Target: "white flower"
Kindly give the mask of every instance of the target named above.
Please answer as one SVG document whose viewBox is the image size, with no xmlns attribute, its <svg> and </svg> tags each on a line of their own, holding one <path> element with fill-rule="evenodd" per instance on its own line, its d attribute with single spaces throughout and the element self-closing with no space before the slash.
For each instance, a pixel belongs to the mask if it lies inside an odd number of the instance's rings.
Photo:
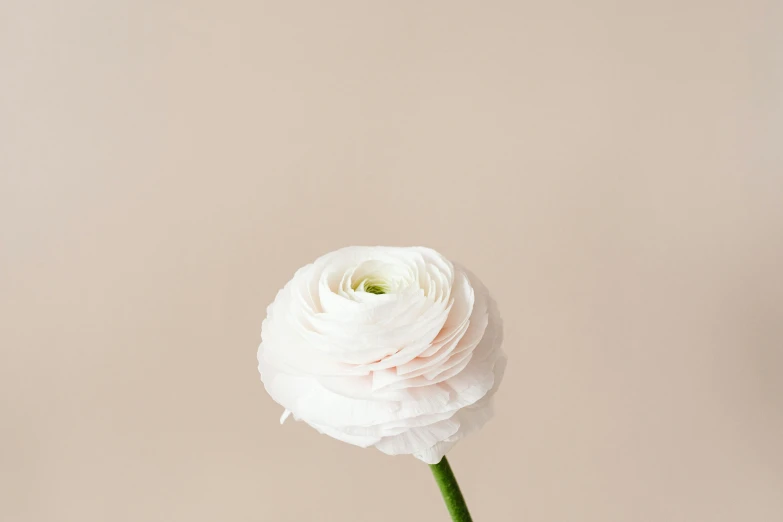
<svg viewBox="0 0 783 522">
<path fill-rule="evenodd" d="M 386 454 L 411 454 L 430 464 L 437 463 L 459 439 L 483 426 L 492 415 L 491 398 L 501 381 L 506 361 L 501 349 L 502 323 L 495 304 L 481 282 L 470 272 L 454 264 L 432 249 L 417 247 L 347 247 L 325 255 L 297 271 L 268 308 L 258 354 L 260 376 L 271 397 L 286 409 L 281 422 L 290 414 L 328 436 L 362 447 L 374 446 Z"/>
</svg>

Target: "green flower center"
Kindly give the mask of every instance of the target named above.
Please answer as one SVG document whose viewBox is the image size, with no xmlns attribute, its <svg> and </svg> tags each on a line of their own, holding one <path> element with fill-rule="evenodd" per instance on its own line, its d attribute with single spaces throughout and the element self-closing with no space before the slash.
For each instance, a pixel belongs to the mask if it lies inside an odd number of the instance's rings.
<svg viewBox="0 0 783 522">
<path fill-rule="evenodd" d="M 387 282 L 379 278 L 368 277 L 360 281 L 353 285 L 353 290 L 360 291 L 377 295 L 381 295 L 386 294 L 389 290 L 389 286 Z"/>
<path fill-rule="evenodd" d="M 376 294 L 377 295 L 381 295 L 386 293 L 386 289 L 382 286 L 377 284 L 371 284 L 366 286 L 365 285 L 364 291 L 368 293 Z"/>
</svg>

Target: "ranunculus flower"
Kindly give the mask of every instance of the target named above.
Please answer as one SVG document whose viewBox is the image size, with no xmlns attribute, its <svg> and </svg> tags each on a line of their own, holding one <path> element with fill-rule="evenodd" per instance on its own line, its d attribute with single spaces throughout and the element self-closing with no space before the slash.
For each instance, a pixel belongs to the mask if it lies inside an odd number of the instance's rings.
<svg viewBox="0 0 783 522">
<path fill-rule="evenodd" d="M 412 454 L 428 464 L 437 464 L 458 440 L 483 426 L 492 415 L 491 397 L 501 382 L 506 360 L 501 348 L 502 324 L 496 305 L 481 282 L 473 274 L 428 247 L 347 247 L 325 255 L 299 270 L 275 298 L 262 325 L 262 342 L 258 351 L 259 370 L 267 392 L 286 409 L 281 422 L 290 413 L 322 433 L 361 447 L 373 446 L 388 454 Z"/>
</svg>

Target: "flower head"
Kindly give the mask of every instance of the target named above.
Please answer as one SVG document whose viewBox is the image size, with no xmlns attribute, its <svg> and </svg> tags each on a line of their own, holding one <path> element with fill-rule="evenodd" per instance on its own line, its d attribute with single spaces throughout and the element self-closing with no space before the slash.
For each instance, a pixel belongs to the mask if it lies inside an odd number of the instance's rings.
<svg viewBox="0 0 783 522">
<path fill-rule="evenodd" d="M 411 454 L 428 463 L 436 464 L 459 439 L 483 426 L 492 415 L 491 398 L 501 381 L 506 359 L 501 349 L 502 323 L 495 304 L 481 282 L 472 274 L 431 249 L 420 247 L 348 247 L 329 253 L 297 271 L 269 306 L 262 327 L 262 341 L 258 351 L 259 370 L 267 392 L 295 418 L 332 437 L 362 447 L 374 446 L 387 454 Z"/>
</svg>

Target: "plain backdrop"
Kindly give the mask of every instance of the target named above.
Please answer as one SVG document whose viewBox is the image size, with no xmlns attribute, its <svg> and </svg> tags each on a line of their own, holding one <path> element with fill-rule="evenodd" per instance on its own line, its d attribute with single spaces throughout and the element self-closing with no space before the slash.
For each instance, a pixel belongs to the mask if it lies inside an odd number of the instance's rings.
<svg viewBox="0 0 783 522">
<path fill-rule="evenodd" d="M 332 249 L 351 244 L 427 245 L 472 268 L 494 292 L 505 320 L 509 368 L 497 398 L 497 416 L 484 430 L 460 443 L 450 456 L 477 522 L 770 522 L 783 517 L 783 2 L 769 1 L 350 2 L 7 0 L 0 5 L 0 519 L 5 522 L 448 521 L 428 467 L 411 457 L 391 457 L 331 440 L 300 423 L 277 424 L 282 409 L 265 394 L 257 374 L 256 351 L 266 306 L 298 267 Z"/>
</svg>

